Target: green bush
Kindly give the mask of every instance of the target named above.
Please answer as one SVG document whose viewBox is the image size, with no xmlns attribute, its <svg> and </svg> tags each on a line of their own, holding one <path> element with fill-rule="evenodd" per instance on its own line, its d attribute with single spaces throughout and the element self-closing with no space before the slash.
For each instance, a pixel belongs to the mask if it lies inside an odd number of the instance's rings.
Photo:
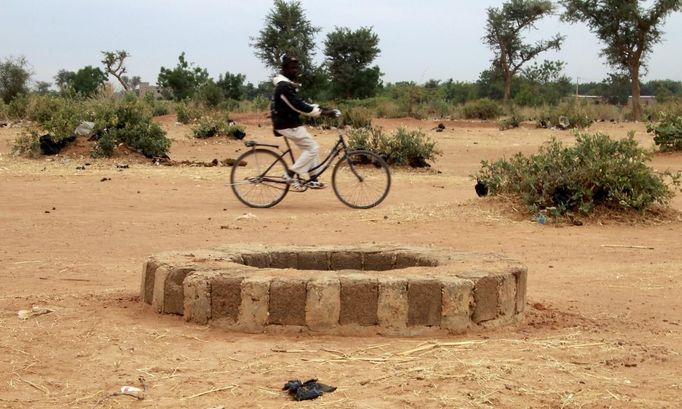
<svg viewBox="0 0 682 409">
<path fill-rule="evenodd" d="M 196 121 L 197 119 L 201 118 L 201 111 L 194 106 L 182 102 L 176 105 L 176 114 L 177 122 L 181 123 L 186 125 Z"/>
<path fill-rule="evenodd" d="M 142 101 L 130 94 L 123 101 L 117 102 L 102 103 L 96 108 L 94 121 L 95 125 L 95 134 L 99 136 L 93 154 L 95 156 L 111 156 L 116 145 L 122 143 L 150 158 L 166 156 L 171 143 L 162 128 L 157 124 L 153 122 L 150 114 Z"/>
<path fill-rule="evenodd" d="M 25 155 L 29 157 L 36 157 L 40 155 L 40 140 L 39 142 L 40 134 L 36 128 L 32 127 L 23 131 L 15 140 L 11 148 L 11 152 L 15 155 Z"/>
<path fill-rule="evenodd" d="M 370 128 L 372 121 L 372 113 L 368 108 L 362 107 L 347 108 L 343 113 L 343 123 L 347 125 L 351 126 L 355 128 Z"/>
<path fill-rule="evenodd" d="M 649 123 L 647 126 L 647 131 L 654 134 L 654 141 L 661 151 L 682 151 L 682 116 L 671 113 L 661 112 L 659 115 L 658 122 L 654 123 Z"/>
<path fill-rule="evenodd" d="M 381 128 L 362 128 L 354 129 L 349 132 L 349 145 L 351 149 L 357 149 L 368 150 L 377 154 L 382 157 L 390 164 L 399 166 L 424 167 L 430 166 L 427 161 L 433 161 L 441 152 L 435 148 L 436 143 L 429 138 L 420 130 L 413 130 L 411 131 L 401 127 L 393 135 L 386 135 Z"/>
<path fill-rule="evenodd" d="M 16 120 L 26 119 L 28 114 L 30 101 L 27 94 L 18 94 L 9 102 L 8 106 L 7 111 L 9 118 Z"/>
<path fill-rule="evenodd" d="M 553 139 L 542 146 L 537 154 L 528 157 L 518 153 L 509 160 L 503 159 L 491 163 L 484 161 L 476 178 L 489 189 L 490 194 L 508 193 L 520 197 L 533 212 L 546 208 L 555 208 L 559 215 L 571 210 L 587 214 L 599 206 L 614 209 L 630 209 L 643 210 L 655 203 L 667 204 L 674 193 L 659 175 L 644 164 L 651 159 L 653 153 L 639 147 L 632 132 L 626 139 L 612 140 L 605 134 L 577 134 L 575 147 L 564 147 L 559 140 Z"/>
<path fill-rule="evenodd" d="M 466 103 L 463 108 L 463 114 L 466 119 L 475 119 L 486 120 L 498 118 L 502 113 L 502 109 L 499 104 L 492 100 L 486 98 L 475 101 Z"/>
<path fill-rule="evenodd" d="M 518 128 L 524 119 L 520 113 L 513 108 L 512 107 L 510 115 L 498 121 L 498 125 L 500 130 L 506 130 L 516 128 Z"/>
<path fill-rule="evenodd" d="M 7 104 L 1 99 L 0 100 L 0 120 L 4 120 L 2 121 L 9 119 L 8 108 Z"/>
<path fill-rule="evenodd" d="M 555 126 L 562 129 L 579 128 L 587 128 L 594 122 L 594 118 L 591 105 L 587 102 L 583 101 L 576 101 L 572 97 L 567 101 L 563 102 L 556 106 L 552 106 L 546 111 L 540 114 L 537 120 L 540 127 L 551 127 Z"/>
<path fill-rule="evenodd" d="M 231 136 L 240 139 L 244 136 L 245 132 L 242 126 L 232 123 L 227 115 L 213 115 L 202 117 L 192 129 L 194 137 L 199 138 L 207 138 L 217 136 Z"/>
</svg>

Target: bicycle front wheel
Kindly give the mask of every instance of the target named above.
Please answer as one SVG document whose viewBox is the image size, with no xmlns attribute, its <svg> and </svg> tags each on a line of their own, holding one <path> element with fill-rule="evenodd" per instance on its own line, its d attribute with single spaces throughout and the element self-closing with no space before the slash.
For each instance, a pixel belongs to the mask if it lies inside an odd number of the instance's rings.
<svg viewBox="0 0 682 409">
<path fill-rule="evenodd" d="M 236 197 L 243 203 L 250 207 L 259 208 L 269 208 L 280 202 L 288 192 L 289 186 L 283 177 L 287 170 L 286 164 L 276 153 L 266 149 L 252 149 L 241 155 L 233 165 L 230 178 L 231 187 Z"/>
<path fill-rule="evenodd" d="M 332 176 L 332 185 L 335 194 L 340 201 L 350 207 L 361 209 L 371 208 L 381 203 L 387 197 L 391 184 L 391 176 L 389 168 L 385 161 L 377 155 L 368 151 L 348 151 L 335 165 Z"/>
</svg>

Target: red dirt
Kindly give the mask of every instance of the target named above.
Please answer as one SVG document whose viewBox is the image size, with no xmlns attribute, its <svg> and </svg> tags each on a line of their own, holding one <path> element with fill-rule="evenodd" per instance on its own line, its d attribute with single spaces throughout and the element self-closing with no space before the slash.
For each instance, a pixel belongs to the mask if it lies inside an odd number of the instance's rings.
<svg viewBox="0 0 682 409">
<path fill-rule="evenodd" d="M 476 198 L 469 175 L 477 171 L 480 160 L 533 152 L 552 135 L 569 142 L 572 133 L 552 130 L 516 129 L 503 132 L 486 123 L 447 123 L 443 133 L 428 131 L 444 152 L 431 171 L 394 169 L 394 185 L 386 202 L 376 209 L 361 212 L 343 207 L 330 189 L 290 195 L 274 209 L 258 210 L 243 207 L 225 186 L 229 168 L 168 167 L 130 160 L 128 169 L 115 168 L 127 155 L 108 160 L 93 160 L 86 156 L 20 159 L 10 156 L 7 141 L 13 140 L 19 129 L 0 128 L 0 330 L 0 408 L 102 408 L 135 407 L 176 408 L 278 408 L 293 405 L 280 389 L 288 379 L 316 377 L 339 388 L 313 404 L 334 408 L 450 407 L 673 408 L 682 406 L 682 300 L 682 245 L 679 216 L 647 223 L 619 223 L 610 218 L 587 220 L 583 226 L 536 224 L 527 217 L 500 212 L 500 203 Z M 145 257 L 155 252 L 250 242 L 281 244 L 348 244 L 357 242 L 444 246 L 462 250 L 502 252 L 529 265 L 528 318 L 519 326 L 443 338 L 350 338 L 323 336 L 244 335 L 184 323 L 179 317 L 158 315 L 138 302 L 140 273 Z M 225 139 L 193 140 L 187 127 L 176 124 L 171 116 L 159 119 L 173 141 L 171 159 L 207 161 L 237 156 L 243 144 Z M 248 137 L 277 143 L 263 114 L 232 115 L 246 126 Z M 622 138 L 631 128 L 646 146 L 653 144 L 642 124 L 597 124 L 592 128 Z M 141 375 L 149 388 L 145 400 L 138 402 L 127 396 L 104 398 L 124 385 L 138 386 Z M 440 121 L 376 120 L 388 130 L 401 125 L 432 130 Z M 656 155 L 653 167 L 682 170 L 681 154 Z M 23 321 L 17 317 L 17 310 L 44 305 L 55 311 Z M 334 143 L 333 131 L 314 131 L 325 148 Z M 682 196 L 672 201 L 671 208 L 682 211 Z M 258 218 L 236 221 L 247 211 Z"/>
</svg>

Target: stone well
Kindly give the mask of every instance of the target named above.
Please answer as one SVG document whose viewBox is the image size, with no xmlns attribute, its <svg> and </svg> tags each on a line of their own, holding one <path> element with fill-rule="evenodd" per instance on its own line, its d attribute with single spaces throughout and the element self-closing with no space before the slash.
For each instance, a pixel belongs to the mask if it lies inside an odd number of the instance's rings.
<svg viewBox="0 0 682 409">
<path fill-rule="evenodd" d="M 432 335 L 463 332 L 471 329 L 508 324 L 522 319 L 526 300 L 527 268 L 520 263 L 498 254 L 461 252 L 438 248 L 390 246 L 267 246 L 250 244 L 205 250 L 160 253 L 151 257 L 144 263 L 141 286 L 141 299 L 161 313 L 183 315 L 187 321 L 243 332 L 305 332 L 344 335 Z"/>
</svg>

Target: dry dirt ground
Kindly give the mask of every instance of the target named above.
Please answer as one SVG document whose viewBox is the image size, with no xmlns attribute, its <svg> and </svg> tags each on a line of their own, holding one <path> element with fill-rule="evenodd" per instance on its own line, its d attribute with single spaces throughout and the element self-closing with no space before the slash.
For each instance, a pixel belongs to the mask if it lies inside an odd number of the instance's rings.
<svg viewBox="0 0 682 409">
<path fill-rule="evenodd" d="M 227 186 L 229 167 L 158 167 L 125 155 L 109 160 L 59 156 L 32 160 L 12 158 L 8 144 L 20 130 L 0 128 L 0 408 L 254 408 L 311 407 L 348 408 L 682 408 L 682 248 L 680 216 L 641 223 L 623 223 L 612 218 L 587 220 L 582 226 L 539 224 L 527 217 L 508 213 L 509 206 L 476 197 L 469 175 L 477 171 L 481 159 L 494 159 L 520 151 L 532 153 L 552 135 L 569 142 L 574 138 L 567 132 L 524 128 L 502 132 L 492 124 L 447 122 L 443 134 L 430 131 L 435 121 L 395 120 L 374 122 L 391 129 L 400 125 L 424 128 L 444 152 L 431 171 L 394 169 L 394 183 L 388 199 L 376 209 L 360 211 L 344 207 L 330 189 L 290 195 L 274 209 L 251 210 L 238 203 Z M 527 318 L 519 326 L 441 338 L 413 338 L 247 335 L 184 323 L 180 317 L 159 315 L 138 301 L 139 276 L 145 257 L 156 252 L 250 242 L 284 244 L 390 243 L 504 253 L 525 262 L 529 269 Z M 189 139 L 189 129 L 168 117 L 159 119 L 174 141 L 170 156 L 176 160 L 209 160 L 235 157 L 243 148 L 239 141 Z M 293 403 L 281 389 L 288 379 L 314 377 L 339 389 L 314 401 Z M 236 116 L 246 127 L 248 138 L 275 141 L 262 114 Z M 642 124 L 595 124 L 593 128 L 621 138 L 632 128 L 645 146 L 652 143 Z M 140 386 L 140 376 L 148 388 L 144 400 L 111 395 L 125 385 Z M 656 155 L 653 167 L 682 170 L 682 155 Z M 53 312 L 20 321 L 16 312 L 36 306 L 48 307 Z M 335 140 L 333 131 L 314 131 L 326 148 Z M 672 201 L 671 208 L 682 211 L 682 196 Z M 235 220 L 246 212 L 257 218 Z M 129 164 L 129 169 L 116 169 L 121 161 Z"/>
</svg>

